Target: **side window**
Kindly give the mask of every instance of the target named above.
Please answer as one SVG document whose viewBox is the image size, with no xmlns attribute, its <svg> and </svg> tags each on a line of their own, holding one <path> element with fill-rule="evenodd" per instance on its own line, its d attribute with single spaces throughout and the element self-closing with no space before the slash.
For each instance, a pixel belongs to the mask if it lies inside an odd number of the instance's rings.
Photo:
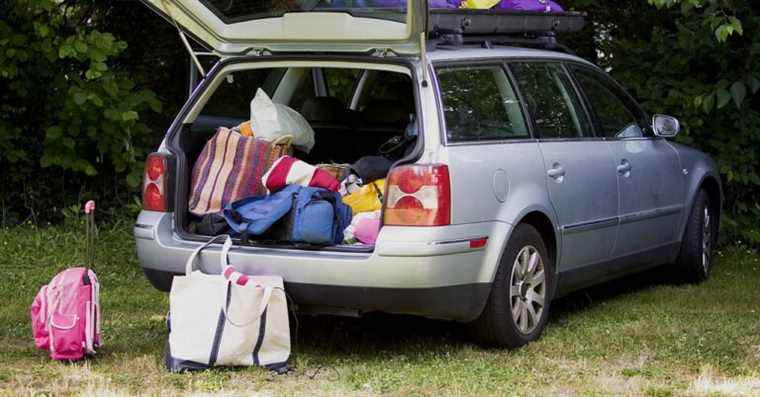
<svg viewBox="0 0 760 397">
<path fill-rule="evenodd" d="M 519 102 L 502 66 L 478 66 L 476 67 L 450 67 L 438 68 L 436 72 L 442 101 L 447 133 L 447 141 L 452 142 L 521 139 L 530 138 Z"/>
<path fill-rule="evenodd" d="M 219 85 L 203 109 L 203 114 L 212 116 L 249 118 L 250 110 L 250 102 L 254 96 L 258 88 L 262 88 L 270 97 L 274 92 L 280 79 L 284 73 L 284 69 L 252 69 L 232 73 Z"/>
<path fill-rule="evenodd" d="M 532 119 L 538 138 L 545 139 L 587 137 L 591 136 L 590 124 L 570 81 L 569 76 L 559 64 L 542 62 L 529 63 L 529 62 L 510 64 Z"/>
<path fill-rule="evenodd" d="M 609 138 L 627 138 L 644 136 L 641 126 L 646 124 L 641 124 L 645 117 L 630 101 L 623 91 L 607 77 L 588 68 L 573 66 L 572 70 L 582 89 L 589 101 L 596 119 L 598 128 L 603 136 Z"/>
</svg>

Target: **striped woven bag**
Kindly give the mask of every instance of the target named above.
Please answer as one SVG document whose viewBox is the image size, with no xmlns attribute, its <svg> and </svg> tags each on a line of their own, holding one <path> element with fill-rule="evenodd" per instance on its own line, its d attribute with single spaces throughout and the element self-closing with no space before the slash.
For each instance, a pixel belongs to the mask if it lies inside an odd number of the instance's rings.
<svg viewBox="0 0 760 397">
<path fill-rule="evenodd" d="M 235 131 L 221 126 L 212 138 L 208 141 L 194 164 L 191 179 L 191 189 L 188 207 L 191 213 L 200 216 L 219 212 L 227 203 L 248 197 L 266 194 L 266 190 L 261 181 L 262 176 L 278 158 L 291 153 L 292 136 L 284 136 L 271 143 L 265 140 L 252 137 L 246 137 Z"/>
</svg>

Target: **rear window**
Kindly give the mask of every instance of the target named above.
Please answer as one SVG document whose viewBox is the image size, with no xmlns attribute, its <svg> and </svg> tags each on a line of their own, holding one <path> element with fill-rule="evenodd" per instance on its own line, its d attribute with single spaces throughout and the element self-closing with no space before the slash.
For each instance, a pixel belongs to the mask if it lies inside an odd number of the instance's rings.
<svg viewBox="0 0 760 397">
<path fill-rule="evenodd" d="M 530 138 L 520 104 L 502 66 L 492 66 L 462 67 L 449 67 L 439 68 L 436 72 L 442 100 L 448 142 L 462 142 L 525 139 Z"/>
<path fill-rule="evenodd" d="M 255 19 L 277 17 L 289 12 L 324 11 L 337 11 L 346 12 L 356 17 L 384 19 L 404 22 L 406 18 L 406 1 L 400 0 L 292 0 L 288 1 L 274 0 L 200 0 L 205 6 L 226 23 L 232 23 Z"/>
</svg>

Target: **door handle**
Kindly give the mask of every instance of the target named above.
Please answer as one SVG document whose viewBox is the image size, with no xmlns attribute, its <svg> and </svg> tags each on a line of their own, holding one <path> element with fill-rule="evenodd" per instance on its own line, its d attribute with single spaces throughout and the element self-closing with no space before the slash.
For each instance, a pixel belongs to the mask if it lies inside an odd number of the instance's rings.
<svg viewBox="0 0 760 397">
<path fill-rule="evenodd" d="M 555 179 L 560 180 L 566 175 L 566 172 L 564 168 L 561 164 L 557 163 L 555 163 L 552 168 L 547 171 L 547 175 L 551 178 Z"/>
<path fill-rule="evenodd" d="M 626 177 L 630 176 L 630 173 L 632 169 L 631 163 L 626 159 L 621 160 L 621 164 L 617 166 L 617 172 L 621 174 Z"/>
</svg>

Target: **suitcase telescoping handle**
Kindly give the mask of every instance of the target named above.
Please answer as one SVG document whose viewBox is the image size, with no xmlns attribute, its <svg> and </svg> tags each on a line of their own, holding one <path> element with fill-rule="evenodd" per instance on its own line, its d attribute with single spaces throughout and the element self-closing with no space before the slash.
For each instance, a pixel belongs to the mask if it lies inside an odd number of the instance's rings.
<svg viewBox="0 0 760 397">
<path fill-rule="evenodd" d="M 95 239 L 96 231 L 94 215 L 95 211 L 95 201 L 90 200 L 85 203 L 84 210 L 86 217 L 86 253 L 87 267 L 93 270 L 95 258 Z"/>
</svg>

